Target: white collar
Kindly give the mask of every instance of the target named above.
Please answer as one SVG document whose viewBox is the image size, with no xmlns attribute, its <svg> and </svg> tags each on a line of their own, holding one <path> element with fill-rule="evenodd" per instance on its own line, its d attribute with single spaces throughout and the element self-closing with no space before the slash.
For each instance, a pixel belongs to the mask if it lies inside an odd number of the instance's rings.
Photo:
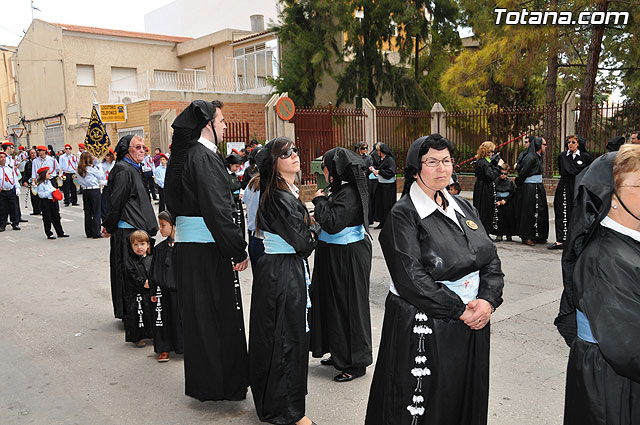
<svg viewBox="0 0 640 425">
<path fill-rule="evenodd" d="M 226 166 L 226 170 L 230 176 L 231 175 L 235 173 L 233 172 L 227 167 Z"/>
<path fill-rule="evenodd" d="M 411 186 L 409 195 L 413 204 L 421 219 L 431 215 L 434 211 L 439 210 L 442 214 L 447 215 L 447 214 L 434 200 L 427 196 L 425 192 L 418 186 L 417 182 L 414 182 Z M 449 204 L 452 208 L 463 216 L 465 216 L 465 214 L 454 199 L 448 192 L 446 189 L 442 189 L 440 193 L 443 193 Z"/>
<path fill-rule="evenodd" d="M 570 150 L 567 150 L 567 156 L 572 155 L 575 159 L 575 156 L 580 156 L 580 152 L 578 148 L 575 152 L 571 152 Z"/>
<path fill-rule="evenodd" d="M 296 198 L 299 198 L 299 188 L 294 185 L 290 185 L 289 183 L 285 181 L 291 192 Z"/>
<path fill-rule="evenodd" d="M 217 146 L 212 142 L 208 140 L 201 136 L 198 140 L 197 142 L 201 144 L 207 148 L 215 153 L 217 153 Z"/>
<path fill-rule="evenodd" d="M 617 232 L 628 236 L 634 239 L 640 243 L 640 231 L 634 230 L 623 225 L 614 220 L 610 217 L 606 216 L 601 222 L 600 224 L 605 227 L 609 228 Z"/>
</svg>

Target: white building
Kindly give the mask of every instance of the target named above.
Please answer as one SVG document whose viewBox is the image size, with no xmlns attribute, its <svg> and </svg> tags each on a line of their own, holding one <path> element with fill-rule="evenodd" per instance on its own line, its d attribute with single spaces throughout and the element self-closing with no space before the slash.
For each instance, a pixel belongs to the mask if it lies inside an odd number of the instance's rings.
<svg viewBox="0 0 640 425">
<path fill-rule="evenodd" d="M 236 28 L 250 30 L 257 32 L 262 31 L 269 26 L 270 21 L 276 22 L 278 18 L 277 0 L 237 0 L 232 3 L 220 0 L 177 0 L 144 15 L 145 32 L 190 37 L 196 38 L 219 31 L 225 28 Z M 264 18 L 262 28 L 257 17 L 257 23 L 247 17 L 261 14 Z"/>
</svg>

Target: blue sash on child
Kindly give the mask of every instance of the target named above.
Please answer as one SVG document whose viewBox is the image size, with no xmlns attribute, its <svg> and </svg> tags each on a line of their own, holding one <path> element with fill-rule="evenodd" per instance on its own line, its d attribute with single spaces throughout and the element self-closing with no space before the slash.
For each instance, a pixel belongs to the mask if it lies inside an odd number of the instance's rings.
<svg viewBox="0 0 640 425">
<path fill-rule="evenodd" d="M 365 234 L 364 225 L 359 225 L 357 226 L 347 227 L 341 231 L 334 234 L 329 234 L 322 229 L 318 238 L 319 240 L 329 244 L 340 245 L 347 245 L 353 243 L 358 242 L 364 239 Z"/>
</svg>

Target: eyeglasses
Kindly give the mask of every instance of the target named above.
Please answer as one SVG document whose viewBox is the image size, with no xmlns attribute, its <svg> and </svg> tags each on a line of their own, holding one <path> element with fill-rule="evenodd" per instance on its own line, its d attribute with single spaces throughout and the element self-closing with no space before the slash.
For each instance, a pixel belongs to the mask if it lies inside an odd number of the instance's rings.
<svg viewBox="0 0 640 425">
<path fill-rule="evenodd" d="M 278 157 L 281 159 L 286 159 L 292 156 L 292 155 L 294 152 L 297 156 L 298 154 L 298 148 L 294 146 L 283 153 Z"/>
<path fill-rule="evenodd" d="M 66 147 L 63 149 L 67 150 L 71 150 L 71 148 L 70 147 Z"/>
<path fill-rule="evenodd" d="M 566 143 L 571 144 L 577 144 L 578 142 L 574 140 L 570 140 Z"/>
<path fill-rule="evenodd" d="M 140 145 L 136 146 L 131 146 L 133 149 L 138 150 L 144 150 L 145 148 L 145 146 L 143 145 Z"/>
<path fill-rule="evenodd" d="M 368 147 L 366 146 L 362 146 L 364 147 L 360 147 L 360 150 L 368 150 Z"/>
<path fill-rule="evenodd" d="M 438 167 L 441 162 L 445 167 L 452 166 L 453 162 L 453 160 L 449 157 L 440 160 L 435 158 L 428 158 L 424 161 L 421 162 L 426 165 L 428 167 Z"/>
<path fill-rule="evenodd" d="M 501 175 L 509 176 L 508 175 L 508 173 L 501 173 Z"/>
</svg>

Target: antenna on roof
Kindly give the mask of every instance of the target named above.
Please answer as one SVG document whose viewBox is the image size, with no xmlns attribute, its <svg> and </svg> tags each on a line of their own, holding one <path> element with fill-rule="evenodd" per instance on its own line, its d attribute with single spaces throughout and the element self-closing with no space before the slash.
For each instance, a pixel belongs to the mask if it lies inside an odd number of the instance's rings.
<svg viewBox="0 0 640 425">
<path fill-rule="evenodd" d="M 36 11 L 36 10 L 41 12 L 41 11 L 38 7 L 34 6 L 34 0 L 31 0 L 31 4 L 32 18 L 32 22 L 34 18 L 34 11 Z"/>
</svg>

